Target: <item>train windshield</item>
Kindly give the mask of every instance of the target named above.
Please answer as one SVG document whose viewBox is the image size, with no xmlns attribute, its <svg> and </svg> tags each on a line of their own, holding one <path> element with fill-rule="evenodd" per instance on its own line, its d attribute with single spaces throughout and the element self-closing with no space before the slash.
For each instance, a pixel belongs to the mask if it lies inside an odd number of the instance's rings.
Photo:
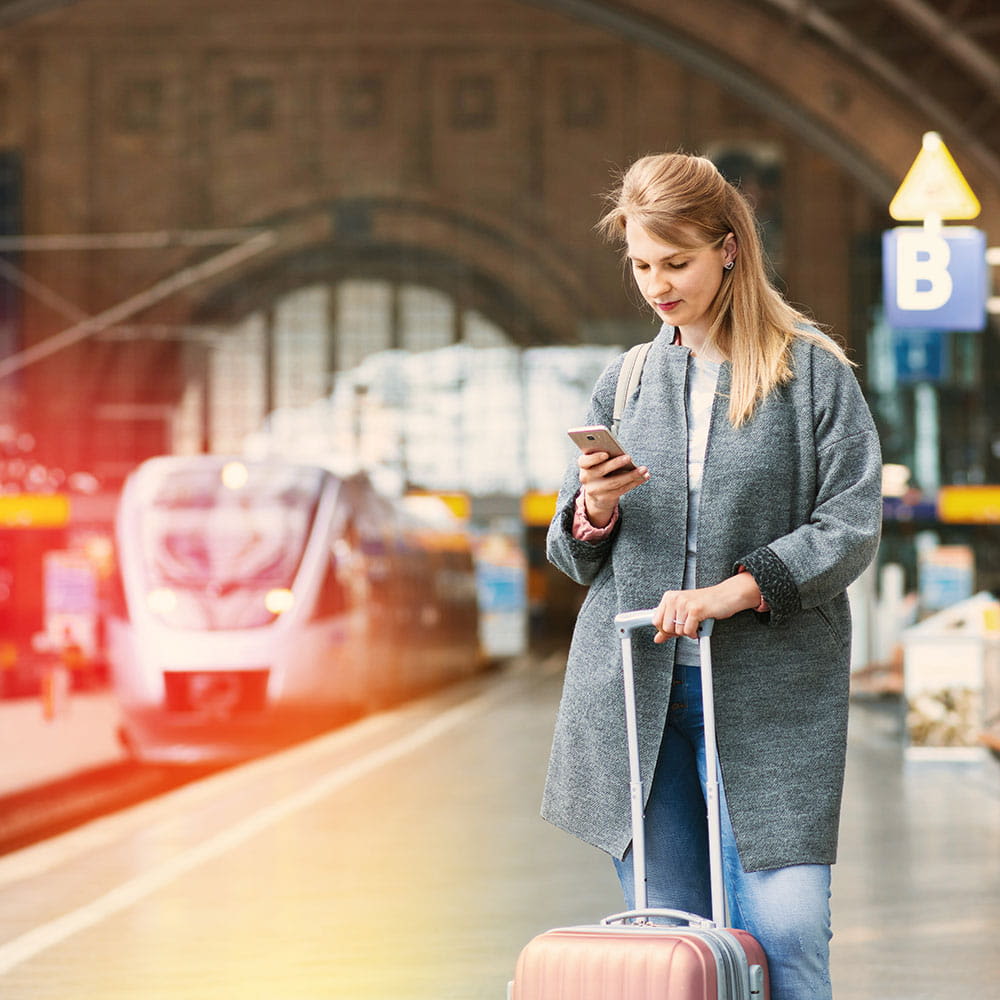
<svg viewBox="0 0 1000 1000">
<path fill-rule="evenodd" d="M 234 462 L 228 464 L 179 466 L 166 471 L 148 493 L 140 517 L 143 560 L 147 574 L 147 603 L 157 616 L 178 628 L 233 629 L 266 625 L 290 607 L 294 599 L 292 586 L 310 534 L 325 474 L 316 468 Z"/>
</svg>

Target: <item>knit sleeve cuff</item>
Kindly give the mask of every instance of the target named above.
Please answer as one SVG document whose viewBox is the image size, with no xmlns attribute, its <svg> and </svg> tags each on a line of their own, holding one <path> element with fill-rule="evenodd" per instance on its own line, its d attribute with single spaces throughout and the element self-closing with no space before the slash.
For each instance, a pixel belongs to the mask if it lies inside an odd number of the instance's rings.
<svg viewBox="0 0 1000 1000">
<path fill-rule="evenodd" d="M 770 610 L 770 623 L 777 624 L 782 620 L 795 614 L 801 610 L 801 601 L 797 585 L 784 562 L 766 545 L 746 555 L 736 567 L 738 572 L 740 566 L 753 575 L 761 592 L 762 598 Z"/>
</svg>

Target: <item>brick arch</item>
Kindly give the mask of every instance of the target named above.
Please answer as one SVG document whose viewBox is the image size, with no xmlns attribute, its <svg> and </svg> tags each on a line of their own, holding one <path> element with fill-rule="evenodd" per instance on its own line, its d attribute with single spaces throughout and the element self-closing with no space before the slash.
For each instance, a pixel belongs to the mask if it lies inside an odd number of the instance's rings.
<svg viewBox="0 0 1000 1000">
<path fill-rule="evenodd" d="M 435 199 L 408 195 L 404 197 L 353 197 L 322 204 L 270 223 L 276 238 L 272 248 L 203 286 L 191 297 L 191 319 L 200 322 L 233 322 L 255 310 L 268 307 L 278 296 L 309 284 L 363 277 L 415 282 L 445 291 L 464 307 L 476 309 L 504 329 L 514 341 L 523 344 L 572 342 L 578 339 L 580 314 L 594 310 L 593 293 L 567 259 L 566 248 L 538 238 L 513 221 Z"/>
<path fill-rule="evenodd" d="M 933 118 L 933 82 L 898 74 L 894 89 L 877 72 L 883 61 L 878 50 L 846 35 L 840 40 L 844 55 L 810 37 L 787 11 L 788 4 L 774 0 L 768 4 L 749 3 L 744 0 L 707 0 L 701 3 L 673 4 L 665 17 L 661 0 L 634 0 L 621 4 L 598 0 L 530 0 L 530 5 L 556 11 L 601 28 L 629 42 L 659 52 L 716 83 L 773 120 L 842 167 L 873 199 L 886 205 L 919 151 L 922 133 L 943 126 Z M 984 208 L 978 226 L 1000 229 L 1000 163 L 955 116 L 950 116 L 953 128 L 944 135 Z"/>
</svg>

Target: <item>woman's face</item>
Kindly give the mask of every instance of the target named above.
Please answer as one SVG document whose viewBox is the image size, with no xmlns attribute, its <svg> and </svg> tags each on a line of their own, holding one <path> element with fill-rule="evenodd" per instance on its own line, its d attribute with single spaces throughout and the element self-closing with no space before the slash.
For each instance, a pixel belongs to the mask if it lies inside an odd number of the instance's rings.
<svg viewBox="0 0 1000 1000">
<path fill-rule="evenodd" d="M 625 230 L 628 256 L 637 287 L 661 320 L 678 327 L 691 338 L 700 339 L 707 335 L 712 321 L 712 307 L 725 275 L 724 265 L 736 256 L 736 240 L 730 233 L 721 246 L 688 251 L 662 242 L 636 223 L 628 219 Z"/>
</svg>

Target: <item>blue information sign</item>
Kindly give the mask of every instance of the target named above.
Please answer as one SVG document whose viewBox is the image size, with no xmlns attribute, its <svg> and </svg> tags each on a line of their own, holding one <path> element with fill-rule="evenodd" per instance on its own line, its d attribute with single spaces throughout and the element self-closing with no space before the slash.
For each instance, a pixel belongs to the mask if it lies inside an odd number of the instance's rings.
<svg viewBox="0 0 1000 1000">
<path fill-rule="evenodd" d="M 886 317 L 893 328 L 931 328 L 959 331 L 979 331 L 985 327 L 988 280 L 985 232 L 973 227 L 946 227 L 935 229 L 907 225 L 883 232 L 883 268 Z"/>
<path fill-rule="evenodd" d="M 893 343 L 897 381 L 902 384 L 924 381 L 941 381 L 949 376 L 950 370 L 947 334 L 937 330 L 898 329 L 893 331 Z"/>
</svg>

